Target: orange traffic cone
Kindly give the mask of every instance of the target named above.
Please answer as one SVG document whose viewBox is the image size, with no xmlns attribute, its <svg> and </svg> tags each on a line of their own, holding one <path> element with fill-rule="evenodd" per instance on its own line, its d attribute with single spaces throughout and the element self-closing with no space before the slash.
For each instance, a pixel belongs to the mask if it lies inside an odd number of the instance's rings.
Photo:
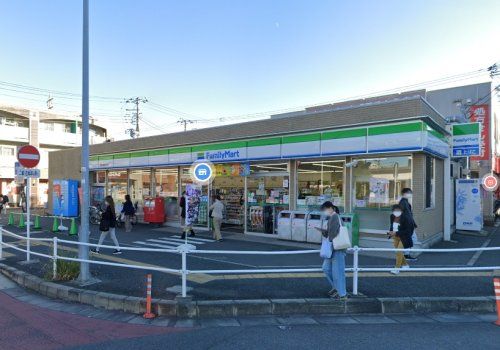
<svg viewBox="0 0 500 350">
<path fill-rule="evenodd" d="M 497 315 L 498 316 L 496 321 L 495 322 L 496 325 L 500 326 L 500 278 L 494 278 L 494 287 L 496 303 Z"/>
</svg>

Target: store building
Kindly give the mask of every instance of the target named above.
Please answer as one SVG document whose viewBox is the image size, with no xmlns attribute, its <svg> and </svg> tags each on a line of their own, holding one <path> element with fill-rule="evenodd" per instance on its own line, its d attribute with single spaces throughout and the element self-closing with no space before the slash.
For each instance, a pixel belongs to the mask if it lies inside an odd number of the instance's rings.
<svg viewBox="0 0 500 350">
<path fill-rule="evenodd" d="M 41 157 L 39 167 L 41 174 L 40 179 L 32 180 L 32 202 L 37 206 L 46 206 L 48 198 L 48 153 L 53 151 L 81 146 L 81 125 L 79 117 L 34 110 L 26 108 L 9 106 L 0 106 L 0 193 L 8 196 L 12 206 L 20 202 L 20 193 L 25 184 L 15 181 L 15 164 L 17 160 L 17 148 L 24 145 L 30 144 L 39 148 Z M 107 132 L 105 128 L 93 122 L 90 127 L 90 140 L 92 144 L 105 142 Z"/>
<path fill-rule="evenodd" d="M 357 213 L 360 223 L 360 244 L 366 246 L 385 245 L 391 205 L 398 202 L 400 190 L 406 186 L 414 190 L 413 203 L 414 216 L 419 225 L 418 236 L 424 245 L 429 245 L 442 238 L 444 227 L 444 183 L 448 150 L 445 120 L 424 98 L 421 91 L 407 93 L 326 106 L 286 116 L 274 116 L 270 119 L 115 142 L 91 146 L 91 202 L 100 202 L 107 193 L 120 203 L 127 192 L 138 203 L 140 216 L 145 199 L 157 196 L 165 197 L 168 224 L 178 225 L 178 198 L 191 180 L 188 167 L 196 160 L 207 159 L 216 165 L 217 176 L 210 186 L 204 186 L 198 226 L 207 227 L 208 214 L 206 209 L 215 193 L 222 196 L 226 205 L 225 228 L 242 232 L 274 236 L 277 213 L 287 209 L 316 210 L 324 200 L 331 200 L 345 212 Z M 50 180 L 66 178 L 78 179 L 80 175 L 80 148 L 50 153 Z"/>
</svg>

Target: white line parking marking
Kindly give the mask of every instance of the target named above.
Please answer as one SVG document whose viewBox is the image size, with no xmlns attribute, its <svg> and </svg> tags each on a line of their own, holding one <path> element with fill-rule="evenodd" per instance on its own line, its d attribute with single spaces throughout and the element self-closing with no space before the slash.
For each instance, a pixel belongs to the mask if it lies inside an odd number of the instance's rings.
<svg viewBox="0 0 500 350">
<path fill-rule="evenodd" d="M 188 240 L 198 241 L 205 242 L 215 242 L 214 240 L 210 239 L 199 238 L 193 237 L 188 237 Z M 178 235 L 174 236 L 171 237 L 173 238 L 180 238 L 180 236 Z M 169 237 L 164 237 L 167 238 Z"/>
<path fill-rule="evenodd" d="M 475 262 L 476 263 L 480 256 L 483 252 L 484 251 L 476 251 L 476 252 L 471 258 L 467 264 L 467 266 L 474 266 Z M 492 239 L 489 239 L 485 241 L 481 247 L 481 248 L 485 248 L 486 247 L 490 244 L 491 240 Z"/>
<path fill-rule="evenodd" d="M 159 240 L 169 241 L 173 241 L 183 243 L 185 243 L 185 241 L 184 239 L 180 239 L 167 237 L 160 237 Z M 195 241 L 190 238 L 188 238 L 188 243 L 200 244 L 204 244 L 207 242 L 199 242 Z"/>
<path fill-rule="evenodd" d="M 140 241 L 136 241 L 132 243 L 142 245 L 149 246 L 158 247 L 166 249 L 177 249 L 177 246 L 167 245 L 161 244 L 149 243 Z"/>
</svg>

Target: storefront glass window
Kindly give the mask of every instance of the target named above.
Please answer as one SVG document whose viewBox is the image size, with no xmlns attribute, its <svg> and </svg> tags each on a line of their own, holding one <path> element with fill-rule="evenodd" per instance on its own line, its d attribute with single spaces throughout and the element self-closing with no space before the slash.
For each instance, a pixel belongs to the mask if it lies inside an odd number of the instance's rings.
<svg viewBox="0 0 500 350">
<path fill-rule="evenodd" d="M 435 184 L 434 176 L 435 168 L 435 159 L 430 156 L 426 156 L 425 161 L 426 159 L 425 168 L 425 206 L 427 208 L 434 208 Z"/>
<path fill-rule="evenodd" d="M 371 209 L 389 209 L 391 205 L 398 203 L 400 196 L 401 189 L 407 187 L 411 187 L 411 157 L 407 156 L 390 157 L 363 159 L 357 159 L 356 165 L 352 167 L 354 190 L 353 207 L 360 209 L 364 208 Z"/>
<path fill-rule="evenodd" d="M 256 173 L 279 172 L 287 172 L 288 170 L 288 164 L 287 162 L 283 162 L 281 163 L 268 163 L 250 164 L 250 172 L 251 174 Z"/>
<path fill-rule="evenodd" d="M 171 220 L 178 219 L 179 210 L 178 207 L 178 169 L 176 166 L 175 168 L 161 169 L 155 169 L 155 195 L 165 198 L 166 212 L 167 220 Z"/>
<path fill-rule="evenodd" d="M 121 204 L 124 200 L 124 196 L 128 193 L 127 188 L 127 170 L 121 171 L 109 171 L 108 174 L 107 190 L 107 194 L 111 196 L 113 199 L 117 208 L 121 210 Z M 96 194 L 94 194 L 94 198 L 98 199 L 100 194 L 98 189 Z"/>
<path fill-rule="evenodd" d="M 143 214 L 143 209 L 144 199 L 151 197 L 151 172 L 150 168 L 145 170 L 130 170 L 129 187 L 129 193 L 131 197 L 132 202 L 136 205 L 137 203 L 137 211 L 136 213 L 140 219 Z M 125 198 L 121 197 L 118 203 L 123 203 Z"/>
<path fill-rule="evenodd" d="M 332 201 L 342 212 L 344 208 L 344 193 L 343 189 L 344 181 L 344 161 L 306 161 L 298 163 L 297 170 L 298 191 L 297 206 L 298 209 L 313 210 L 318 210 L 323 202 L 328 201 Z"/>
</svg>

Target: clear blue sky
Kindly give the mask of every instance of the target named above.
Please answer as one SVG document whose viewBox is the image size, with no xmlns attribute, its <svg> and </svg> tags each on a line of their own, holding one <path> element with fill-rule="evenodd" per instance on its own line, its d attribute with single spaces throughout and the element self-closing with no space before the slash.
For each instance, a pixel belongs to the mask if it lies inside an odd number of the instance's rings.
<svg viewBox="0 0 500 350">
<path fill-rule="evenodd" d="M 91 94 L 118 97 L 144 96 L 157 103 L 203 118 L 239 115 L 315 104 L 484 68 L 500 59 L 500 0 L 431 0 L 409 1 L 374 0 L 358 1 L 238 0 L 188 1 L 152 0 L 91 0 Z M 0 80 L 50 89 L 77 92 L 81 89 L 81 0 L 0 0 Z M 0 90 L 0 102 L 44 106 L 44 97 Z M 93 103 L 94 114 L 107 113 L 115 123 L 124 108 L 118 103 Z M 175 122 L 175 117 L 160 114 L 149 108 L 144 108 L 144 117 L 159 125 Z M 66 101 L 55 98 L 55 110 L 78 110 L 78 100 Z M 6 96 L 30 97 L 31 100 Z M 76 106 L 62 106 L 60 102 Z"/>
</svg>

